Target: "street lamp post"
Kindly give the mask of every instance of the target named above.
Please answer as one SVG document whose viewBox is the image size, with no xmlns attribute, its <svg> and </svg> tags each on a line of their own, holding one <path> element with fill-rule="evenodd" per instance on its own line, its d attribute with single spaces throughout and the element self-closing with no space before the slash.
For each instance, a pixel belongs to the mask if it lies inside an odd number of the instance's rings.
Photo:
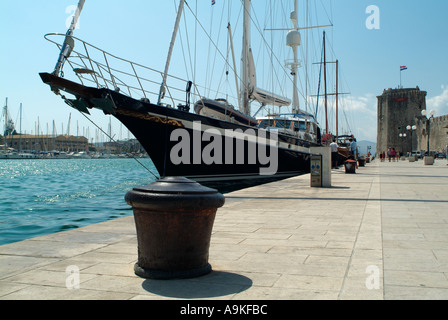
<svg viewBox="0 0 448 320">
<path fill-rule="evenodd" d="M 417 128 L 416 125 L 409 125 L 405 128 L 409 131 L 410 131 L 411 141 L 411 146 L 410 155 L 412 155 L 413 149 L 413 130 L 414 132 Z"/>
<path fill-rule="evenodd" d="M 429 118 L 427 117 L 427 113 L 428 114 L 426 110 L 422 110 L 421 113 L 426 119 L 427 139 L 427 151 L 429 156 L 430 148 L 430 122 L 433 117 L 434 117 L 435 113 L 434 109 L 429 112 Z"/>
<path fill-rule="evenodd" d="M 424 157 L 424 164 L 427 165 L 432 165 L 434 162 L 434 157 L 431 157 L 430 154 L 430 122 L 432 118 L 433 118 L 435 114 L 435 110 L 431 110 L 429 113 L 429 118 L 427 117 L 427 113 L 428 114 L 426 110 L 422 110 L 421 113 L 426 119 L 427 142 L 427 156 Z"/>
<path fill-rule="evenodd" d="M 405 153 L 404 149 L 405 151 L 404 143 L 405 139 L 403 139 L 402 141 L 401 139 L 401 144 L 402 150 L 401 154 L 403 157 Z M 399 136 L 401 138 L 406 138 L 407 134 L 405 133 L 400 133 Z"/>
</svg>

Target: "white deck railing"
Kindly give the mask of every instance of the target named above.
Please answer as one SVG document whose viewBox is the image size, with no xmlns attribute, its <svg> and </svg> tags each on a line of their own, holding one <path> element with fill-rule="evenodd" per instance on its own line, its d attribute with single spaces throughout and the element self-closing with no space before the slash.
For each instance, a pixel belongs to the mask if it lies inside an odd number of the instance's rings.
<svg viewBox="0 0 448 320">
<path fill-rule="evenodd" d="M 163 73 L 156 70 L 128 60 L 117 57 L 78 38 L 71 36 L 76 46 L 65 63 L 70 65 L 71 69 L 82 85 L 117 90 L 121 93 L 136 99 L 145 99 L 157 104 L 160 88 L 163 77 Z M 186 89 L 188 81 L 174 76 L 168 75 L 165 99 L 170 99 L 173 108 L 178 104 L 185 104 L 186 98 Z M 66 34 L 49 33 L 44 38 L 55 44 L 61 51 Z M 197 86 L 194 83 L 191 91 L 192 101 L 202 99 Z M 70 76 L 63 73 L 68 71 L 62 68 L 61 76 Z M 61 39 L 58 43 L 57 39 Z"/>
</svg>

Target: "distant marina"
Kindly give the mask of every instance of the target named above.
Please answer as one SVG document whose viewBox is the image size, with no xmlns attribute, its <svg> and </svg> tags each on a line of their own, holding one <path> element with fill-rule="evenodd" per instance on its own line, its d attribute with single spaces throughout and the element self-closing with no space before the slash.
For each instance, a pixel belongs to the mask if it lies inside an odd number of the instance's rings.
<svg viewBox="0 0 448 320">
<path fill-rule="evenodd" d="M 101 143 L 89 143 L 87 138 L 82 136 L 60 135 L 38 135 L 22 134 L 15 131 L 11 131 L 5 130 L 5 136 L 0 136 L 0 159 L 101 159 L 124 158 L 148 158 L 147 154 L 136 139 L 132 139 L 124 141 L 113 141 Z"/>
<path fill-rule="evenodd" d="M 6 98 L 5 105 L 1 117 L 1 121 L 3 125 L 3 130 L 0 135 L 0 159 L 100 159 L 123 158 L 148 158 L 148 155 L 137 140 L 131 138 L 128 131 L 128 139 L 121 141 L 121 130 L 120 133 L 120 140 L 116 141 L 112 132 L 112 127 L 110 122 L 107 132 L 98 127 L 95 133 L 95 139 L 90 138 L 90 129 L 83 130 L 83 135 L 78 135 L 79 129 L 76 130 L 76 136 L 70 134 L 71 116 L 70 113 L 66 132 L 62 124 L 62 130 L 63 134 L 58 134 L 56 128 L 54 121 L 51 135 L 48 125 L 46 135 L 41 130 L 39 120 L 36 125 L 36 130 L 37 134 L 29 134 L 22 132 L 22 103 L 20 106 L 20 113 L 19 128 L 17 128 L 10 115 L 8 103 L 8 98 Z"/>
<path fill-rule="evenodd" d="M 60 151 L 40 152 L 34 151 L 26 152 L 20 152 L 16 150 L 11 148 L 7 148 L 0 152 L 0 159 L 9 160 L 39 159 L 115 159 L 138 158 L 149 158 L 147 153 L 121 153 L 117 154 L 100 152 L 70 152 Z"/>
</svg>

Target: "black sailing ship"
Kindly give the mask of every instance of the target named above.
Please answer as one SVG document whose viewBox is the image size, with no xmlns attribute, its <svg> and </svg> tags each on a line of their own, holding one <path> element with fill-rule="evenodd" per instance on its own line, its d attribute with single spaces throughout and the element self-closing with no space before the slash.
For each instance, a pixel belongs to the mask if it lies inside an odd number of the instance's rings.
<svg viewBox="0 0 448 320">
<path fill-rule="evenodd" d="M 196 93 L 198 89 L 194 83 L 167 74 L 173 45 L 185 1 L 180 1 L 172 40 L 164 74 L 136 63 L 116 57 L 73 36 L 74 31 L 85 0 L 81 0 L 71 25 L 66 34 L 47 34 L 46 38 L 57 45 L 61 51 L 54 72 L 40 74 L 42 80 L 71 107 L 88 114 L 90 108 L 96 108 L 115 117 L 126 126 L 144 147 L 161 176 L 183 176 L 206 184 L 229 181 L 262 180 L 289 177 L 309 172 L 310 147 L 321 145 L 320 130 L 314 115 L 298 110 L 297 91 L 297 63 L 291 63 L 291 73 L 294 78 L 293 112 L 286 114 L 273 114 L 257 119 L 250 115 L 250 101 L 258 101 L 261 105 L 286 106 L 291 104 L 290 100 L 256 87 L 255 70 L 250 45 L 247 39 L 250 22 L 250 0 L 244 0 L 244 25 L 241 90 L 238 110 L 224 99 L 208 99 Z M 300 43 L 300 34 L 297 28 L 297 15 L 294 11 L 291 15 L 295 27 L 288 35 L 288 44 L 293 50 L 297 61 L 297 47 Z M 63 69 L 68 65 L 79 80 L 75 81 L 65 79 Z M 111 66 L 114 60 L 126 66 L 127 70 L 118 70 Z M 162 83 L 149 80 L 150 73 L 162 76 Z M 191 96 L 200 97 L 191 108 Z M 177 98 L 172 92 L 179 92 L 184 98 Z M 74 50 L 75 44 L 83 50 Z M 184 89 L 175 89 L 173 83 Z M 59 37 L 65 41 L 52 40 Z M 140 92 L 138 98 L 133 92 Z M 159 89 L 147 89 L 152 86 Z M 158 96 L 152 93 L 159 91 Z M 65 94 L 74 96 L 68 98 Z"/>
</svg>

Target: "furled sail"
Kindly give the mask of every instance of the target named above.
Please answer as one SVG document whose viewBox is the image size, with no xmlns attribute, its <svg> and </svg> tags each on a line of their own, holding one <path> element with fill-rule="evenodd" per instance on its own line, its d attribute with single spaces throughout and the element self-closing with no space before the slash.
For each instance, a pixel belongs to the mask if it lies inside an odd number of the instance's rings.
<svg viewBox="0 0 448 320">
<path fill-rule="evenodd" d="M 253 50 L 249 49 L 248 59 L 249 81 L 249 86 L 250 98 L 257 101 L 263 105 L 272 105 L 281 107 L 282 106 L 288 106 L 291 104 L 291 100 L 289 99 L 262 89 L 257 87 L 256 74 L 255 66 L 252 51 Z"/>
</svg>

